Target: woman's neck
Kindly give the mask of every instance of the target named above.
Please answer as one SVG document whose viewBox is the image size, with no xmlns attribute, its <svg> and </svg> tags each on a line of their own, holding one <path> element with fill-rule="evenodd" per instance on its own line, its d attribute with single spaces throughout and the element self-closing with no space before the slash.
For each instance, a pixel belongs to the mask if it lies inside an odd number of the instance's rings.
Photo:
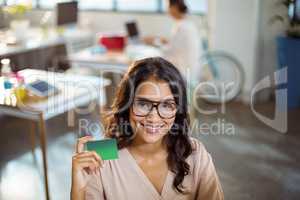
<svg viewBox="0 0 300 200">
<path fill-rule="evenodd" d="M 178 14 L 175 18 L 176 21 L 181 21 L 185 19 L 186 17 L 186 15 L 184 14 Z"/>
<path fill-rule="evenodd" d="M 154 155 L 159 154 L 163 152 L 166 152 L 166 148 L 164 143 L 163 140 L 163 139 L 154 143 L 149 144 L 142 141 L 137 138 L 134 140 L 133 140 L 129 147 L 130 151 L 131 150 L 135 153 L 144 157 L 151 157 Z"/>
</svg>

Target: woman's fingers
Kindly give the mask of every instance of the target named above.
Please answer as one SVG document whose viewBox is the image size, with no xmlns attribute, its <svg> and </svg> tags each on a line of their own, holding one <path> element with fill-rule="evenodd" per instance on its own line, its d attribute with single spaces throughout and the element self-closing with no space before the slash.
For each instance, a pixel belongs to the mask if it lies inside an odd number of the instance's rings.
<svg viewBox="0 0 300 200">
<path fill-rule="evenodd" d="M 89 157 L 84 157 L 76 158 L 78 161 L 79 162 L 92 160 L 95 161 L 101 168 L 103 165 L 103 161 L 101 160 L 96 159 L 94 156 L 87 156 Z"/>
<path fill-rule="evenodd" d="M 95 162 L 91 161 L 81 161 L 79 162 L 78 162 L 76 167 L 81 171 L 82 170 L 83 170 L 88 174 L 94 173 L 98 171 L 99 169 L 99 164 Z"/>
<path fill-rule="evenodd" d="M 91 136 L 84 136 L 86 137 L 82 137 L 78 139 L 76 148 L 76 152 L 79 153 L 83 152 L 84 150 L 84 144 L 89 141 L 92 141 L 93 139 L 93 137 Z"/>
<path fill-rule="evenodd" d="M 81 169 L 88 168 L 91 170 L 94 170 L 100 167 L 100 164 L 94 160 L 92 159 L 88 160 L 88 159 L 86 160 L 82 160 L 77 163 L 78 165 Z"/>
<path fill-rule="evenodd" d="M 103 167 L 104 162 L 103 161 L 99 155 L 95 152 L 86 152 L 88 151 L 80 153 L 79 153 L 74 156 L 73 157 L 73 166 L 78 169 L 79 168 L 80 170 L 86 167 L 88 167 L 93 171 L 94 170 L 99 167 Z M 90 164 L 87 166 L 86 165 L 86 164 Z M 85 163 L 84 164 L 84 165 L 81 164 Z"/>
<path fill-rule="evenodd" d="M 73 166 L 76 172 L 78 169 L 79 171 L 87 169 L 90 169 L 87 171 L 94 171 L 100 167 L 101 167 L 100 163 L 93 158 L 83 158 L 76 160 L 76 158 L 73 162 Z"/>
<path fill-rule="evenodd" d="M 96 160 L 102 165 L 103 163 L 103 161 L 99 155 L 94 151 L 87 151 L 79 153 L 75 156 L 77 160 L 78 159 L 79 159 L 87 157 L 92 157 Z"/>
<path fill-rule="evenodd" d="M 94 151 L 84 151 L 84 146 L 88 141 L 92 141 L 94 137 L 90 136 L 84 136 L 86 137 L 79 138 L 77 143 L 76 150 L 77 153 L 73 156 L 72 163 L 73 166 L 75 171 L 80 170 L 84 170 L 88 173 L 92 172 L 96 173 L 97 172 L 97 168 L 102 167 L 104 163 L 100 156 Z"/>
</svg>

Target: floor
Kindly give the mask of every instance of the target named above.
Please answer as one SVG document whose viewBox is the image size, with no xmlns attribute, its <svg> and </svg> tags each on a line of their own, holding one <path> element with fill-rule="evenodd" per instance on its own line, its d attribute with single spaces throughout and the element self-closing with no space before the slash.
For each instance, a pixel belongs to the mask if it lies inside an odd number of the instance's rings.
<svg viewBox="0 0 300 200">
<path fill-rule="evenodd" d="M 232 123 L 234 126 L 234 134 L 223 134 L 200 134 L 200 139 L 206 146 L 213 158 L 219 174 L 223 187 L 226 199 L 235 200 L 264 200 L 268 199 L 277 200 L 294 200 L 299 199 L 300 191 L 300 153 L 299 149 L 300 143 L 300 128 L 299 121 L 300 111 L 291 111 L 288 116 L 289 128 L 288 132 L 284 134 L 275 131 L 266 126 L 255 118 L 249 107 L 238 104 L 227 105 L 226 115 L 221 113 L 211 116 L 198 116 L 197 119 L 204 123 L 212 124 L 222 119 L 224 125 Z M 262 105 L 255 108 L 267 116 L 270 115 L 273 105 Z"/>
<path fill-rule="evenodd" d="M 213 157 L 224 191 L 226 200 L 264 200 L 268 199 L 277 200 L 298 200 L 300 195 L 300 153 L 299 149 L 300 143 L 300 125 L 297 120 L 300 116 L 300 110 L 290 111 L 288 117 L 288 133 L 282 134 L 266 126 L 255 117 L 248 106 L 234 102 L 225 106 L 225 112 L 221 113 L 220 106 L 203 104 L 206 109 L 212 107 L 218 109 L 218 113 L 209 115 L 205 114 L 195 113 L 195 118 L 192 125 L 193 131 L 193 136 L 199 138 L 204 144 Z M 44 193 L 42 185 L 42 178 L 39 147 L 35 151 L 36 163 L 30 149 L 30 143 L 28 139 L 29 122 L 5 116 L 0 116 L 0 133 L 2 137 L 0 141 L 0 200 L 37 200 L 44 199 Z M 69 199 L 71 167 L 71 158 L 78 131 L 78 124 L 73 127 L 67 127 L 67 115 L 62 115 L 47 122 L 49 175 L 51 197 L 55 200 L 62 200 Z M 258 105 L 256 109 L 267 116 L 272 117 L 273 104 Z M 97 116 L 83 116 L 82 118 L 97 122 Z M 82 119 L 77 116 L 77 120 Z"/>
</svg>

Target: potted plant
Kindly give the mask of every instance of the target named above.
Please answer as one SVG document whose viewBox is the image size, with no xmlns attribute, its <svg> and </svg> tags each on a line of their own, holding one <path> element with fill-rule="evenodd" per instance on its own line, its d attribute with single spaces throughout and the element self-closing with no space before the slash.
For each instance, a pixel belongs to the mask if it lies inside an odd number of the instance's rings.
<svg viewBox="0 0 300 200">
<path fill-rule="evenodd" d="M 12 32 L 13 30 L 14 36 L 15 36 L 17 41 L 22 41 L 26 36 L 26 31 L 28 30 L 30 23 L 28 19 L 26 19 L 25 15 L 31 8 L 31 6 L 30 5 L 20 4 L 15 4 L 17 5 L 13 5 L 4 7 L 4 12 L 10 15 L 12 19 L 10 22 L 10 28 Z"/>
<path fill-rule="evenodd" d="M 275 3 L 276 8 L 281 11 L 281 12 L 273 16 L 270 20 L 270 24 L 274 24 L 275 22 L 279 21 L 282 23 L 287 25 L 286 31 L 286 35 L 289 37 L 296 37 L 300 38 L 300 28 L 299 24 L 300 22 L 295 19 L 295 14 L 296 10 L 295 6 L 297 5 L 298 7 L 296 0 L 280 0 Z"/>
</svg>

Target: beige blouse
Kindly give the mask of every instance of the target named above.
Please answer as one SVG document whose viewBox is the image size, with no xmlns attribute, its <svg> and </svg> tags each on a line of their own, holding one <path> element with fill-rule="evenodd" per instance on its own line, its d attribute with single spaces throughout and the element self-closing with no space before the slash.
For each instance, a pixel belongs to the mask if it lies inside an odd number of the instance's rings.
<svg viewBox="0 0 300 200">
<path fill-rule="evenodd" d="M 211 156 L 206 150 L 203 144 L 196 139 L 191 138 L 194 149 L 193 153 L 186 159 L 190 166 L 191 173 L 184 178 L 183 184 L 190 192 L 189 194 L 185 195 L 178 193 L 173 189 L 172 185 L 174 177 L 174 173 L 169 170 L 161 194 L 160 195 L 134 159 L 134 158 L 126 148 L 119 150 L 119 159 L 113 160 L 105 161 L 104 167 L 100 169 L 100 173 L 92 175 L 85 190 L 85 199 L 88 200 L 223 200 L 224 198 L 223 193 Z"/>
</svg>

